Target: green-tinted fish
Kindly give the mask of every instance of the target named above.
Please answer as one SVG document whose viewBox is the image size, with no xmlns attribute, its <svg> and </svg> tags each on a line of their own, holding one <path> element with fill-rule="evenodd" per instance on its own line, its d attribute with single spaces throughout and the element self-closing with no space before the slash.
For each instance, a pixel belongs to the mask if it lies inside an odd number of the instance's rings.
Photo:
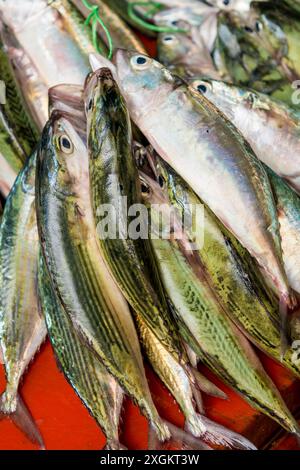
<svg viewBox="0 0 300 470">
<path fill-rule="evenodd" d="M 210 420 L 201 414 L 197 413 L 194 400 L 199 401 L 199 392 L 192 387 L 190 381 L 182 367 L 174 359 L 162 345 L 156 337 L 146 325 L 142 318 L 138 316 L 136 321 L 141 341 L 144 347 L 147 357 L 155 371 L 174 397 L 179 405 L 186 419 L 185 428 L 191 434 L 213 444 L 218 445 L 246 450 L 255 448 L 248 440 L 224 427 Z M 217 388 L 217 396 L 220 395 Z"/>
<path fill-rule="evenodd" d="M 294 90 L 292 83 L 300 78 L 300 70 L 298 61 L 299 53 L 299 44 L 295 42 L 292 51 L 287 35 L 278 21 L 274 21 L 271 16 L 261 13 L 259 9 L 252 8 L 249 12 L 221 12 L 218 17 L 218 34 L 214 52 L 217 68 L 224 69 L 234 83 L 238 85 L 248 86 L 256 90 L 270 95 L 285 102 L 293 107 L 292 97 Z"/>
<path fill-rule="evenodd" d="M 157 234 L 155 230 L 161 219 L 168 221 L 173 220 L 169 238 L 156 236 L 150 239 L 155 252 L 164 286 L 172 304 L 182 334 L 185 340 L 200 358 L 227 383 L 243 396 L 251 405 L 274 419 L 286 429 L 299 435 L 299 428 L 283 401 L 275 386 L 264 370 L 261 364 L 250 345 L 227 316 L 219 299 L 214 290 L 215 286 L 198 252 L 194 250 L 187 236 L 182 230 L 180 220 L 170 218 L 169 209 L 166 201 L 168 200 L 167 189 L 163 192 L 160 185 L 144 175 L 145 182 L 143 192 L 145 203 L 151 206 L 151 229 Z"/>
<path fill-rule="evenodd" d="M 190 240 L 194 238 L 198 247 L 198 252 L 206 272 L 209 273 L 214 292 L 218 295 L 228 315 L 247 336 L 261 349 L 276 360 L 281 361 L 299 377 L 300 371 L 298 366 L 293 359 L 293 351 L 289 348 L 282 359 L 281 354 L 279 309 L 277 300 L 272 294 L 264 282 L 259 271 L 252 258 L 236 239 L 217 220 L 207 207 L 203 205 L 204 219 L 199 218 L 194 222 L 196 227 L 186 224 L 184 228 L 188 231 Z M 195 194 L 174 171 L 157 156 L 155 157 L 157 177 L 162 184 L 167 186 L 170 200 L 177 209 L 182 221 L 185 216 L 188 221 L 192 221 L 193 214 L 192 209 L 202 203 Z M 284 219 L 291 232 L 296 223 L 293 208 L 288 203 L 283 215 Z M 287 203 L 287 195 L 283 193 L 284 188 L 293 193 L 283 182 L 284 186 L 277 185 L 278 198 L 275 202 Z M 285 265 L 295 268 L 296 264 L 292 264 L 292 249 L 295 244 L 291 244 L 288 261 Z M 279 183 L 274 179 L 274 184 Z M 279 179 L 274 174 L 274 178 Z"/>
<path fill-rule="evenodd" d="M 276 288 L 282 303 L 294 304 L 284 271 L 276 210 L 270 185 L 265 169 L 255 156 L 249 146 L 235 128 L 218 109 L 202 96 L 173 75 L 159 63 L 148 57 L 118 49 L 115 56 L 118 82 L 125 98 L 132 118 L 159 154 L 183 177 L 223 223 L 240 241 L 256 259 Z"/>
<path fill-rule="evenodd" d="M 131 50 L 136 50 L 145 54 L 146 51 L 143 44 L 131 29 L 126 24 L 104 1 L 98 0 L 93 0 L 93 5 L 98 6 L 99 8 L 99 14 L 106 27 L 107 27 L 112 38 L 113 46 Z M 91 12 L 86 7 L 81 0 L 71 0 L 86 18 Z M 98 33 L 107 46 L 107 37 L 102 27 L 98 27 Z"/>
<path fill-rule="evenodd" d="M 42 257 L 40 257 L 39 270 L 39 295 L 45 317 L 50 340 L 61 369 L 75 391 L 103 431 L 107 439 L 106 449 L 122 449 L 119 439 L 119 424 L 123 398 L 122 390 L 114 378 L 110 375 L 92 352 L 79 338 L 73 326 L 55 294 Z"/>
<path fill-rule="evenodd" d="M 5 103 L 0 105 L 0 151 L 10 164 L 15 171 L 19 172 L 23 165 L 27 157 L 31 154 L 37 143 L 39 137 L 37 128 L 32 121 L 17 83 L 4 46 L 1 38 L 3 27 L 0 25 L 0 78 L 5 84 Z"/>
<path fill-rule="evenodd" d="M 22 377 L 46 336 L 46 327 L 38 307 L 37 290 L 37 269 L 38 235 L 35 208 L 35 173 L 36 153 L 34 153 L 20 173 L 7 200 L 1 225 L 0 236 L 0 342 L 3 355 L 7 383 L 5 391 L 1 398 L 1 414 L 10 416 L 14 421 L 28 436 L 34 442 L 43 447 L 42 438 L 30 414 L 19 395 L 18 390 Z"/>
<path fill-rule="evenodd" d="M 186 359 L 176 327 L 168 309 L 158 278 L 157 270 L 153 262 L 153 256 L 147 237 L 147 230 L 141 217 L 136 222 L 141 198 L 138 174 L 135 164 L 132 151 L 132 137 L 129 116 L 123 99 L 110 71 L 105 67 L 92 75 L 86 87 L 85 94 L 85 99 L 88 121 L 88 141 L 90 161 L 90 173 L 92 201 L 101 251 L 115 279 L 127 300 L 135 311 L 140 314 L 151 330 L 179 363 L 186 363 Z M 109 209 L 109 222 L 113 227 L 106 227 L 107 217 L 103 218 Z"/>
<path fill-rule="evenodd" d="M 159 416 L 152 400 L 145 375 L 139 343 L 129 308 L 126 301 L 112 278 L 100 253 L 90 199 L 89 170 L 88 156 L 86 147 L 72 125 L 72 116 L 62 111 L 54 112 L 44 130 L 37 165 L 37 205 L 38 223 L 42 250 L 56 293 L 78 334 L 97 355 L 111 374 L 115 377 L 128 395 L 132 397 L 149 420 L 156 431 L 159 439 L 163 441 L 170 437 L 170 432 Z"/>
<path fill-rule="evenodd" d="M 190 83 L 194 88 L 202 93 L 211 102 L 221 110 L 243 135 L 254 151 L 257 157 L 287 181 L 294 189 L 300 193 L 300 176 L 299 172 L 300 158 L 300 122 L 293 110 L 282 104 L 274 101 L 266 95 L 219 81 L 202 79 L 195 79 Z"/>
<path fill-rule="evenodd" d="M 73 11 L 73 6 L 63 0 L 57 1 L 47 7 L 47 0 L 17 0 L 13 2 L 6 0 L 0 0 L 0 12 L 4 25 L 4 33 L 3 42 L 24 96 L 40 129 L 42 129 L 48 118 L 48 89 L 61 83 L 66 83 L 83 85 L 86 76 L 89 72 L 88 53 L 95 52 L 89 30 L 84 27 L 82 17 Z"/>
</svg>

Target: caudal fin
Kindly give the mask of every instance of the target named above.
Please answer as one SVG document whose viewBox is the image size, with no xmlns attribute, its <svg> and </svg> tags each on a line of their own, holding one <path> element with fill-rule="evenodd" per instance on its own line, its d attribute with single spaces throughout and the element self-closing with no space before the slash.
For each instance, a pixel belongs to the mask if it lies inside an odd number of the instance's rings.
<svg viewBox="0 0 300 470">
<path fill-rule="evenodd" d="M 200 390 L 208 395 L 218 398 L 222 399 L 226 399 L 228 398 L 226 394 L 219 388 L 202 374 L 196 369 L 194 368 L 190 368 L 193 375 L 196 381 L 196 385 Z"/>
<path fill-rule="evenodd" d="M 186 431 L 194 435 L 197 435 L 206 442 L 215 445 L 225 447 L 232 449 L 247 450 L 257 450 L 255 446 L 247 439 L 241 435 L 217 423 L 202 415 L 196 414 L 194 420 L 187 422 L 185 427 Z"/>
<path fill-rule="evenodd" d="M 148 445 L 148 450 L 169 450 L 173 448 L 180 450 L 214 450 L 200 439 L 196 438 L 184 430 L 166 421 L 164 421 L 170 432 L 171 436 L 169 440 L 162 442 L 157 438 L 157 434 L 155 428 L 149 424 Z"/>
<path fill-rule="evenodd" d="M 16 405 L 16 409 L 14 412 L 10 413 L 5 412 L 5 393 L 0 398 L 1 402 L 0 409 L 0 421 L 6 418 L 10 418 L 13 422 L 26 436 L 31 442 L 39 446 L 41 450 L 45 450 L 45 446 L 40 432 L 30 412 L 23 401 L 19 394 L 17 396 Z"/>
</svg>

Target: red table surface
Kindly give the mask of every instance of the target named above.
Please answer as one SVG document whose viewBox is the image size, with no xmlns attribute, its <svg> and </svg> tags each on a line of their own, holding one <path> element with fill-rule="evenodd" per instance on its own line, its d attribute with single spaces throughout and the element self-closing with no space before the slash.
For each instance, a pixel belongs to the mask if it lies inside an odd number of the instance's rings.
<svg viewBox="0 0 300 470">
<path fill-rule="evenodd" d="M 31 412 L 44 438 L 46 449 L 98 450 L 103 448 L 105 444 L 105 438 L 95 421 L 89 414 L 57 366 L 51 346 L 48 340 L 43 346 L 30 366 L 21 385 L 20 392 Z M 254 435 L 256 431 L 256 426 L 269 426 L 270 420 L 259 421 L 262 417 L 256 412 L 241 398 L 221 382 L 207 369 L 201 368 L 204 373 L 223 390 L 227 393 L 228 397 L 227 401 L 204 396 L 204 403 L 208 417 L 215 419 L 220 423 L 246 435 Z M 129 399 L 126 399 L 123 407 L 120 439 L 122 443 L 130 449 L 147 449 L 148 428 L 147 421 Z M 151 369 L 146 365 L 148 379 L 155 403 L 161 416 L 171 422 L 182 427 L 184 423 L 184 418 L 176 402 Z M 13 450 L 37 449 L 15 426 L 9 419 L 0 421 L 0 449 Z M 300 405 L 300 382 L 293 379 L 291 374 L 279 365 L 259 353 L 263 363 L 272 378 L 281 391 L 292 389 L 295 396 L 299 396 L 298 404 Z M 297 444 L 293 437 L 285 435 L 274 444 L 275 449 L 297 449 Z M 155 43 L 143 37 L 144 42 L 151 54 L 155 54 Z M 0 392 L 5 389 L 5 378 L 3 366 L 0 367 Z"/>
</svg>

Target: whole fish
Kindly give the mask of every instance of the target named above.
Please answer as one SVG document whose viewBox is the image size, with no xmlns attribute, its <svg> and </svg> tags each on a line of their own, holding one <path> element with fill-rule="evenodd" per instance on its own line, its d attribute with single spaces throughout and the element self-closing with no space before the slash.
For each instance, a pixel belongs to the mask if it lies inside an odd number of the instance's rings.
<svg viewBox="0 0 300 470">
<path fill-rule="evenodd" d="M 101 251 L 112 274 L 130 305 L 144 320 L 151 330 L 179 363 L 185 364 L 187 360 L 174 321 L 169 312 L 154 263 L 153 256 L 147 236 L 147 229 L 141 228 L 141 233 L 136 235 L 134 231 L 135 226 L 133 209 L 141 202 L 138 174 L 132 151 L 132 136 L 129 115 L 118 87 L 109 69 L 104 68 L 93 74 L 86 85 L 85 94 L 85 100 L 87 112 L 91 191 L 92 201 Z M 114 223 L 115 234 L 105 236 L 106 229 L 103 225 L 103 210 L 106 206 L 114 209 L 114 214 L 110 213 L 110 222 Z"/>
<path fill-rule="evenodd" d="M 231 122 L 237 127 L 254 151 L 257 157 L 283 178 L 300 194 L 300 175 L 298 170 L 300 163 L 300 122 L 293 110 L 284 105 L 273 100 L 266 95 L 257 92 L 220 81 L 196 79 L 190 83 L 194 88 L 199 91 L 211 102 L 222 111 Z"/>
<path fill-rule="evenodd" d="M 18 392 L 20 382 L 26 370 L 45 338 L 46 334 L 46 326 L 38 307 L 37 288 L 37 254 L 39 245 L 35 209 L 35 173 L 36 153 L 34 153 L 27 162 L 24 168 L 19 174 L 6 202 L 0 232 L 0 342 L 3 355 L 7 383 L 5 391 L 1 397 L 1 417 L 7 415 L 19 426 L 32 441 L 43 447 L 43 440 L 30 414 L 22 400 Z"/>
<path fill-rule="evenodd" d="M 50 340 L 61 369 L 74 390 L 97 422 L 107 438 L 107 449 L 114 450 L 123 448 L 119 441 L 119 424 L 123 398 L 123 393 L 121 388 L 88 347 L 81 341 L 56 295 L 53 288 L 43 260 L 41 255 L 39 265 L 39 295 L 45 317 Z"/>
<path fill-rule="evenodd" d="M 143 53 L 146 52 L 142 42 L 120 17 L 103 1 L 99 0 L 93 0 L 93 5 L 99 7 L 99 14 L 106 27 L 107 27 L 111 36 L 114 47 L 120 47 L 131 50 L 136 50 Z M 83 3 L 82 0 L 71 0 L 87 19 L 87 16 L 91 13 Z M 106 35 L 103 28 L 98 27 L 98 33 L 106 44 L 108 47 L 108 43 Z"/>
<path fill-rule="evenodd" d="M 277 422 L 290 432 L 294 433 L 298 436 L 300 431 L 297 422 L 290 413 L 274 384 L 266 373 L 250 345 L 227 316 L 220 302 L 215 293 L 208 275 L 197 252 L 194 252 L 192 247 L 184 233 L 180 233 L 180 221 L 176 224 L 176 218 L 171 227 L 171 237 L 151 237 L 164 286 L 171 302 L 182 334 L 185 340 L 198 356 L 203 361 L 223 380 L 237 391 L 255 408 L 266 414 Z M 143 174 L 144 179 L 143 192 L 145 203 L 151 206 L 151 229 L 158 226 L 162 217 L 169 217 L 167 205 L 162 202 L 166 200 L 160 184 Z"/>
<path fill-rule="evenodd" d="M 220 78 L 212 60 L 211 56 L 199 32 L 196 28 L 191 28 L 190 33 L 177 33 L 169 34 L 163 33 L 159 34 L 157 43 L 158 51 L 158 59 L 175 74 L 185 79 L 196 76 L 196 75 Z"/>
<path fill-rule="evenodd" d="M 37 165 L 37 189 L 36 193 L 38 224 L 43 255 L 56 293 L 75 329 L 81 338 L 98 357 L 123 388 L 126 393 L 133 398 L 156 431 L 159 440 L 164 441 L 170 438 L 170 431 L 159 416 L 152 400 L 145 375 L 139 343 L 129 308 L 125 300 L 111 276 L 100 253 L 90 199 L 88 156 L 86 146 L 72 126 L 72 116 L 62 111 L 55 111 L 44 130 Z"/>
<path fill-rule="evenodd" d="M 256 448 L 247 439 L 214 422 L 207 418 L 202 414 L 198 414 L 193 400 L 199 400 L 198 393 L 191 385 L 190 381 L 183 368 L 177 363 L 147 326 L 141 317 L 137 316 L 136 321 L 140 338 L 146 354 L 153 368 L 178 403 L 186 419 L 185 428 L 191 434 L 205 441 L 216 445 L 247 450 L 253 450 Z"/>
<path fill-rule="evenodd" d="M 178 211 L 181 220 L 191 221 L 183 227 L 196 244 L 198 252 L 205 270 L 210 276 L 210 281 L 214 291 L 218 296 L 228 315 L 232 320 L 246 335 L 257 346 L 275 360 L 280 361 L 296 375 L 300 374 L 299 366 L 293 360 L 293 350 L 289 347 L 282 359 L 281 354 L 281 338 L 278 302 L 262 278 L 260 272 L 249 254 L 242 246 L 216 218 L 182 179 L 165 163 L 158 156 L 148 149 L 148 155 L 154 162 L 156 178 L 167 190 L 170 201 Z M 293 207 L 287 206 L 289 210 L 284 211 L 286 223 L 293 227 L 295 223 L 295 215 L 292 219 Z M 200 206 L 204 208 L 204 218 L 193 218 L 193 208 Z M 286 196 L 280 199 L 281 205 L 286 204 Z M 283 188 L 280 184 L 277 190 L 280 196 Z M 290 262 L 289 266 L 292 266 L 292 254 L 290 249 Z M 294 192 L 283 183 L 289 192 Z M 279 179 L 274 174 L 274 178 Z M 295 259 L 298 254 L 294 254 Z"/>
<path fill-rule="evenodd" d="M 89 31 L 84 29 L 83 22 L 77 14 L 71 17 L 67 12 L 66 8 L 71 8 L 68 2 L 58 1 L 48 6 L 47 0 L 17 0 L 13 2 L 0 0 L 0 14 L 4 24 L 5 36 L 3 40 L 10 60 L 13 65 L 18 81 L 21 85 L 24 97 L 31 106 L 35 120 L 41 130 L 48 117 L 48 89 L 61 83 L 79 84 L 83 85 L 86 76 L 90 70 L 88 62 L 88 54 L 95 51 Z"/>
<path fill-rule="evenodd" d="M 265 170 L 234 126 L 206 99 L 173 75 L 160 64 L 149 57 L 125 51 L 117 50 L 115 57 L 119 85 L 127 103 L 132 118 L 156 150 L 187 182 L 223 223 L 240 241 L 257 260 L 267 276 L 275 286 L 280 298 L 283 314 L 285 309 L 285 304 L 294 305 L 294 300 L 289 288 L 283 266 L 276 209 L 269 181 Z"/>
<path fill-rule="evenodd" d="M 298 153 L 300 159 L 300 148 L 298 144 L 298 133 L 300 136 L 300 124 L 298 119 L 290 109 L 273 101 L 268 97 L 251 90 L 243 89 L 218 81 L 201 79 L 191 81 L 192 86 L 205 96 L 225 114 L 244 136 L 254 150 L 257 156 L 276 172 L 285 178 L 289 184 L 300 192 L 300 185 L 296 164 Z M 268 173 L 276 203 L 283 255 L 283 259 L 289 282 L 292 288 L 299 293 L 300 287 L 300 277 L 298 256 L 300 237 L 300 200 L 282 179 L 276 176 L 273 171 L 267 168 Z M 264 132 L 260 132 L 263 127 Z"/>
<path fill-rule="evenodd" d="M 289 43 L 289 38 L 278 21 L 273 19 L 270 15 L 264 14 L 258 9 L 251 8 L 250 12 L 221 12 L 218 16 L 218 33 L 214 51 L 216 66 L 224 69 L 234 83 L 238 85 L 247 86 L 285 102 L 291 106 L 298 107 L 291 102 L 294 91 L 293 82 L 300 78 L 299 45 L 295 42 L 292 49 Z"/>
</svg>

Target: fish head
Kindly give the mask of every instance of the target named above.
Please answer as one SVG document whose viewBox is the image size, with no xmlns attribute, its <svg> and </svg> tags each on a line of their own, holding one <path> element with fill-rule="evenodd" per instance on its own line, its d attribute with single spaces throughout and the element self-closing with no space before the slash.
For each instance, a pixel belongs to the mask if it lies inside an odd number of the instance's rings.
<svg viewBox="0 0 300 470">
<path fill-rule="evenodd" d="M 109 68 L 104 67 L 91 74 L 86 81 L 84 94 L 85 110 L 87 118 L 88 133 L 89 139 L 89 145 L 100 147 L 103 143 L 103 138 L 109 130 L 115 128 L 123 122 L 130 128 L 129 115 L 123 98 L 119 89 L 118 85 L 113 76 L 113 74 Z M 100 149 L 95 149 L 94 155 L 98 154 Z"/>
<path fill-rule="evenodd" d="M 71 114 L 64 111 L 54 111 L 44 129 L 41 142 L 40 159 L 45 172 L 51 176 L 48 178 L 50 186 L 57 192 L 66 196 L 71 195 L 75 197 L 83 192 L 86 193 L 89 189 L 89 174 L 87 150 L 85 144 L 74 126 L 74 119 Z"/>
<path fill-rule="evenodd" d="M 164 101 L 166 96 L 171 92 L 179 79 L 171 74 L 170 71 L 161 64 L 148 56 L 135 52 L 119 49 L 115 51 L 114 60 L 117 70 L 118 83 L 129 108 L 131 116 L 137 124 L 140 118 L 146 116 L 151 109 Z"/>
<path fill-rule="evenodd" d="M 241 103 L 246 101 L 249 92 L 245 89 L 240 88 L 219 80 L 216 80 L 204 77 L 199 78 L 194 78 L 189 81 L 189 86 L 196 91 L 197 91 L 206 97 L 209 101 L 222 110 L 226 110 L 226 114 L 231 114 L 236 106 Z"/>
<path fill-rule="evenodd" d="M 158 56 L 161 62 L 162 62 L 167 66 L 178 63 L 180 61 L 188 54 L 193 53 L 196 48 L 196 46 L 189 35 L 184 33 L 161 33 L 158 37 L 157 45 L 158 49 Z"/>
</svg>

